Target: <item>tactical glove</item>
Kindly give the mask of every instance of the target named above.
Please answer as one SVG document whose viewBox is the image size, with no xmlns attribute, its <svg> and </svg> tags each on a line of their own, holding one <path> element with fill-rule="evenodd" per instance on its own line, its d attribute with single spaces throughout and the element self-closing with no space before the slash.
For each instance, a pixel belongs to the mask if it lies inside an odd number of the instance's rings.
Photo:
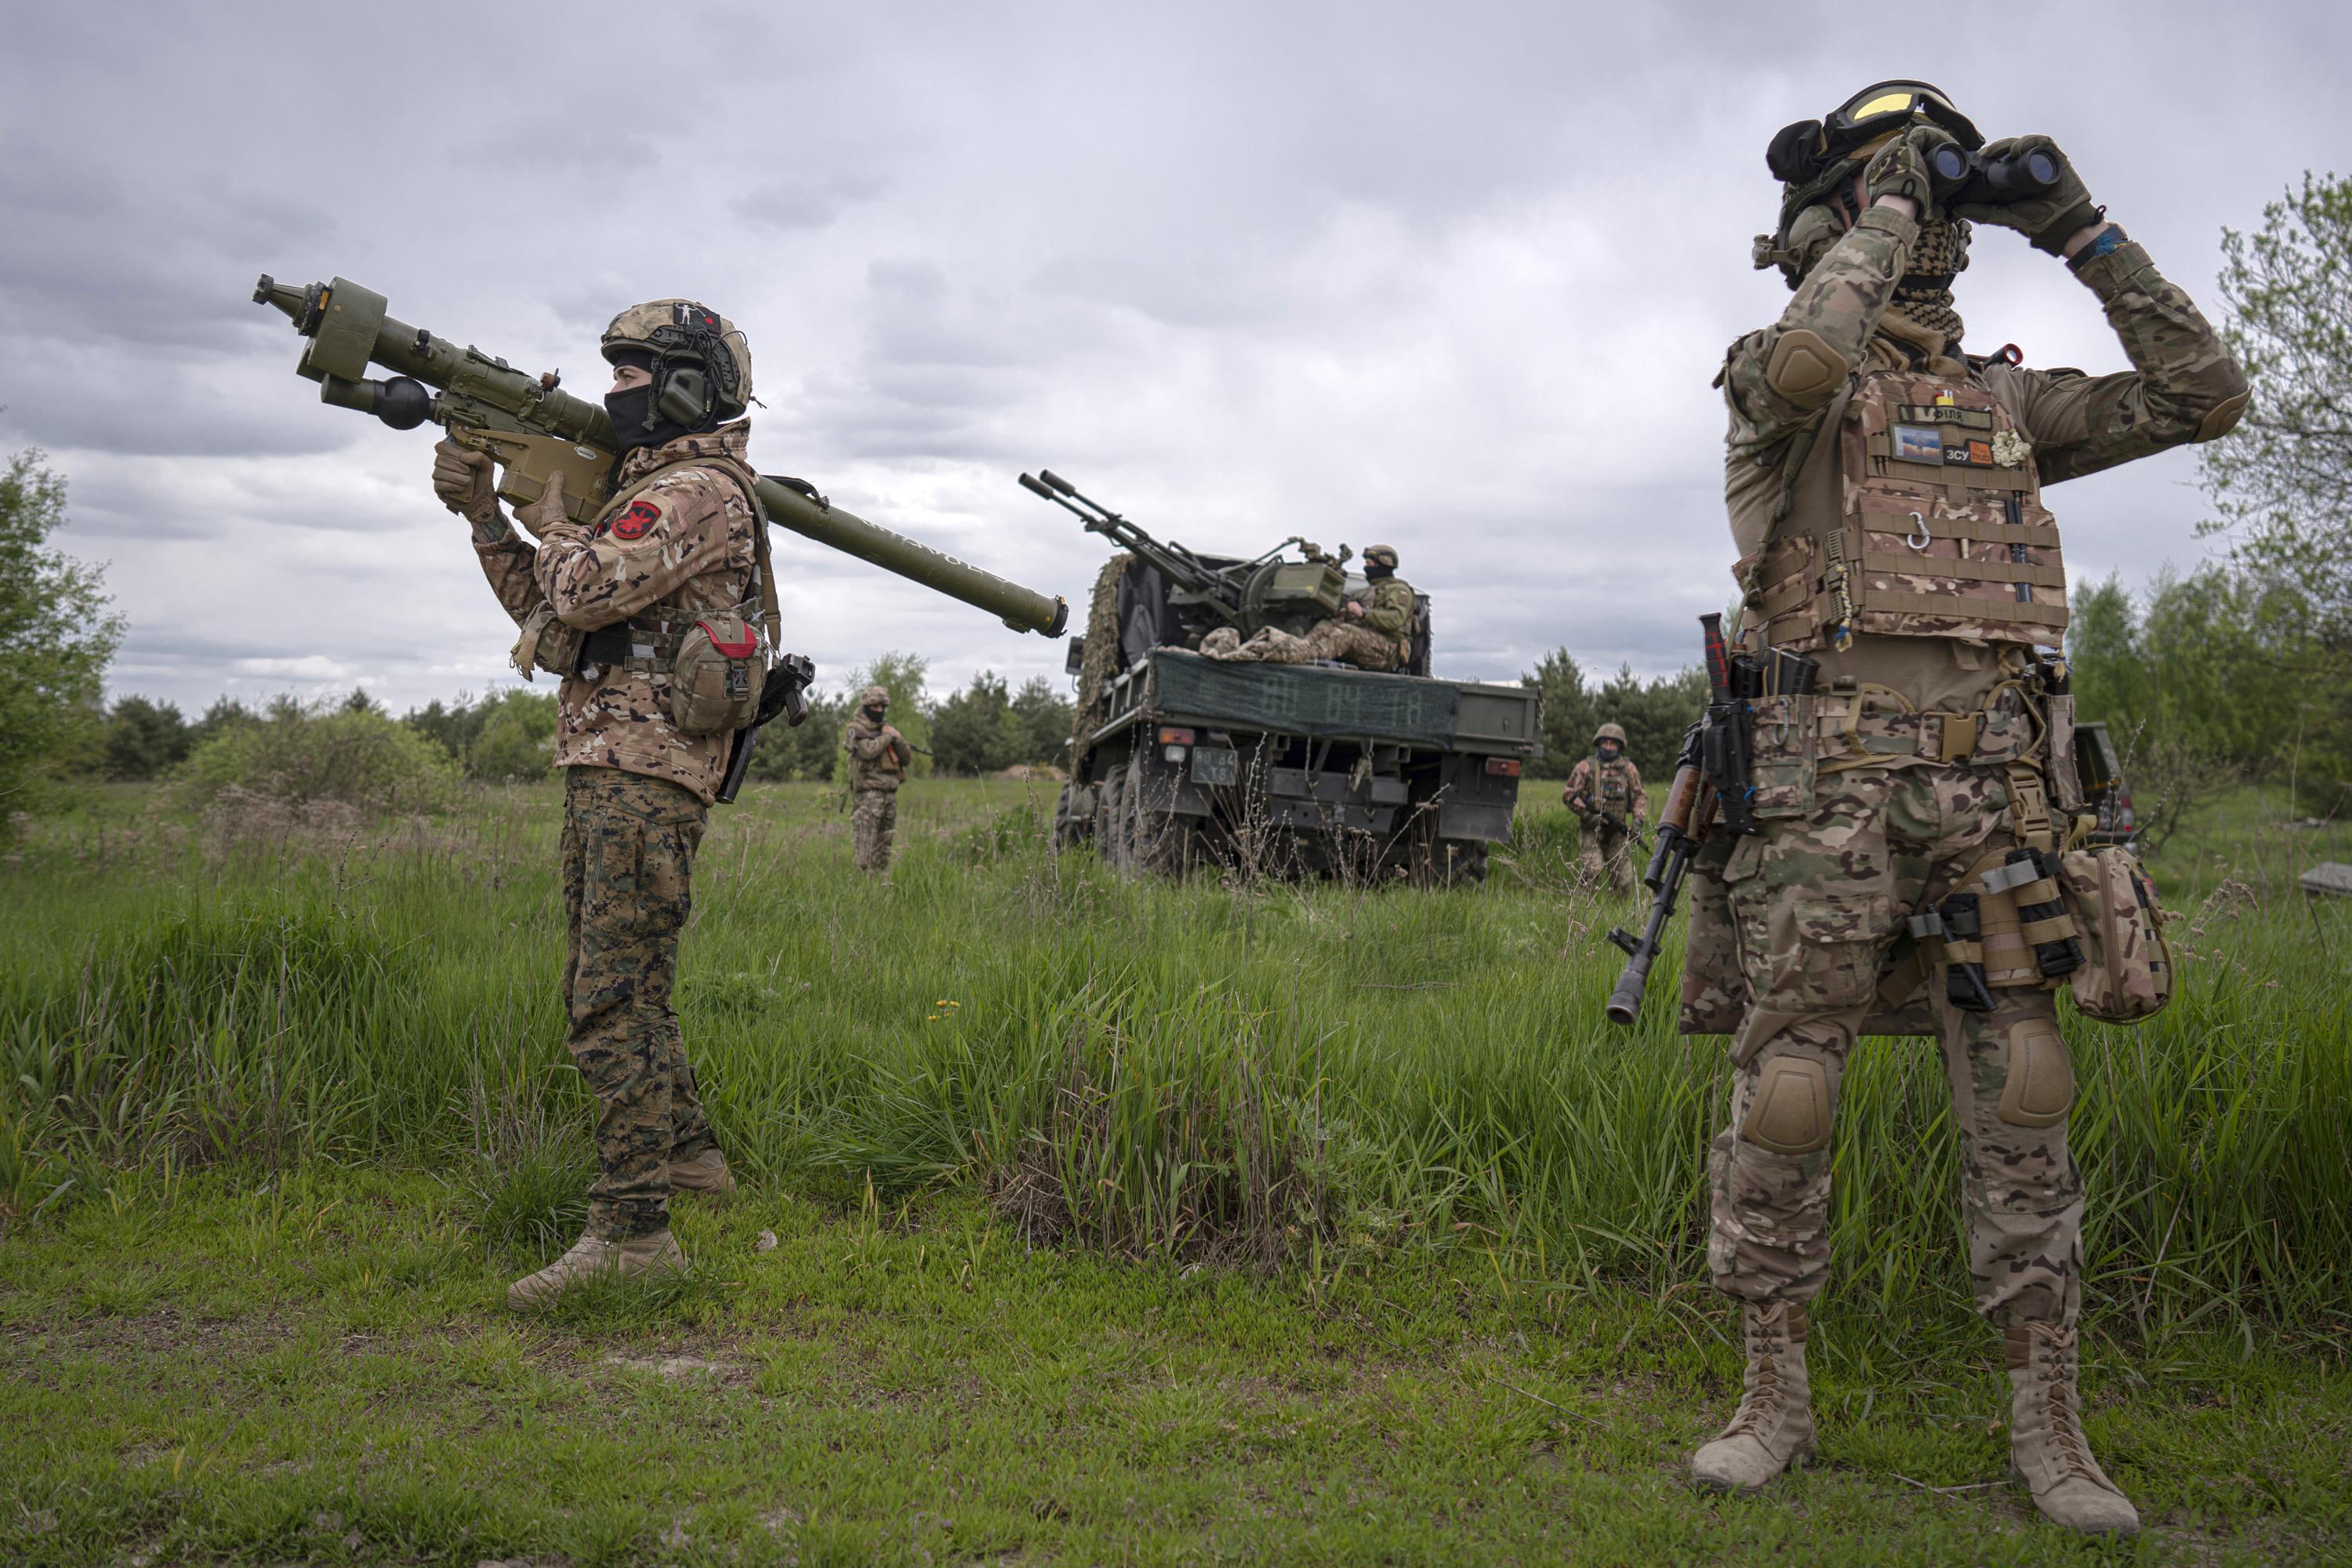
<svg viewBox="0 0 2352 1568">
<path fill-rule="evenodd" d="M 433 481 L 435 492 L 448 510 L 480 527 L 493 525 L 504 527 L 497 499 L 491 462 L 487 455 L 460 447 L 446 438 L 436 446 Z"/>
<path fill-rule="evenodd" d="M 2057 183 L 2050 192 L 1999 203 L 1973 201 L 1955 205 L 1954 216 L 2020 231 L 2038 248 L 2053 255 L 2062 255 L 2065 242 L 2083 228 L 2102 220 L 2103 210 L 2092 203 L 2085 187 L 2071 163 L 2051 138 L 2041 134 L 1996 141 L 1982 148 L 1978 157 L 1986 163 L 2019 159 L 2038 150 L 2049 155 L 2059 168 Z"/>
<path fill-rule="evenodd" d="M 567 522 L 564 472 L 559 468 L 551 471 L 539 499 L 516 509 L 516 520 L 536 539 L 543 540 L 551 527 Z"/>
<path fill-rule="evenodd" d="M 1865 205 L 1873 205 L 1883 195 L 1905 196 L 1916 204 L 1918 220 L 1925 224 L 1938 215 L 1936 186 L 1929 158 L 1939 146 L 1958 146 L 1953 137 L 1937 127 L 1916 126 L 1885 145 L 1871 159 L 1864 171 Z"/>
</svg>

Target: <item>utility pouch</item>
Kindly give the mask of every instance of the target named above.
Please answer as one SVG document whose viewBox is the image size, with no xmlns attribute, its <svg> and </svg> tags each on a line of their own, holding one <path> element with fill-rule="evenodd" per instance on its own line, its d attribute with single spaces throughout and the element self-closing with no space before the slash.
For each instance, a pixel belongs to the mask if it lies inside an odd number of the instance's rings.
<svg viewBox="0 0 2352 1568">
<path fill-rule="evenodd" d="M 519 638 L 510 653 L 510 666 L 528 681 L 535 679 L 535 671 L 541 668 L 565 679 L 576 673 L 586 633 L 560 620 L 551 606 L 542 601 L 522 623 Z"/>
<path fill-rule="evenodd" d="M 1815 719 L 1816 699 L 1809 694 L 1790 694 L 1759 698 L 1751 703 L 1749 775 L 1753 790 L 1749 815 L 1759 819 L 1810 818 L 1814 809 L 1821 747 Z"/>
<path fill-rule="evenodd" d="M 2060 861 L 2065 896 L 2074 910 L 2084 962 L 2068 977 L 2076 1009 L 2087 1016 L 2108 1023 L 2136 1023 L 2159 1013 L 2172 999 L 2177 972 L 2162 929 L 2165 918 L 2151 879 L 2133 852 L 2121 845 L 2067 852 Z"/>
<path fill-rule="evenodd" d="M 699 735 L 732 732 L 751 723 L 758 710 L 766 665 L 758 622 L 738 612 L 709 615 L 695 621 L 681 637 L 671 673 L 669 700 L 672 722 L 683 733 Z"/>
</svg>

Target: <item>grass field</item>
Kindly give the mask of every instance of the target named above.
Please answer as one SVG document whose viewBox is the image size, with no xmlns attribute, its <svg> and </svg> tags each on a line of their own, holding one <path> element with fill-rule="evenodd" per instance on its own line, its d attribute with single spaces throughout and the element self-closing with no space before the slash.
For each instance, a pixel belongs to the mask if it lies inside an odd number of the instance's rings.
<svg viewBox="0 0 2352 1568">
<path fill-rule="evenodd" d="M 757 788 L 706 841 L 678 997 L 708 1100 L 751 1194 L 722 1209 L 680 1205 L 695 1277 L 661 1291 L 615 1291 L 532 1324 L 502 1313 L 501 1284 L 569 1242 L 581 1209 L 586 1110 L 559 1043 L 553 789 L 482 795 L 449 818 L 399 825 L 186 816 L 166 794 L 112 793 L 34 830 L 0 875 L 0 1557 L 21 1562 L 976 1562 L 2069 1561 L 2092 1550 L 2041 1529 L 2001 1472 L 1998 1344 L 1968 1313 L 1943 1075 L 1924 1043 L 1867 1044 L 1842 1096 L 1834 1279 L 1814 1344 L 1823 1466 L 1753 1502 L 1690 1494 L 1679 1467 L 1735 1400 L 1738 1363 L 1703 1276 L 1702 1151 L 1725 1092 L 1719 1046 L 1671 1035 L 1664 982 L 1636 1031 L 1599 1021 L 1616 963 L 1599 933 L 1628 911 L 1574 890 L 1566 822 L 1540 787 L 1487 888 L 1442 893 L 1125 884 L 1039 849 L 1048 785 L 921 783 L 908 792 L 893 881 L 855 879 L 836 798 L 816 787 Z M 2352 1552 L 2352 909 L 2306 905 L 2292 875 L 2315 858 L 2352 859 L 2352 832 L 2274 826 L 2275 803 L 2248 793 L 2156 863 L 2189 957 L 2183 998 L 2137 1031 L 2067 1024 L 2085 1092 L 2075 1142 L 2090 1174 L 2091 1433 L 2151 1524 L 2126 1558 L 2162 1563 L 2318 1561 Z"/>
</svg>

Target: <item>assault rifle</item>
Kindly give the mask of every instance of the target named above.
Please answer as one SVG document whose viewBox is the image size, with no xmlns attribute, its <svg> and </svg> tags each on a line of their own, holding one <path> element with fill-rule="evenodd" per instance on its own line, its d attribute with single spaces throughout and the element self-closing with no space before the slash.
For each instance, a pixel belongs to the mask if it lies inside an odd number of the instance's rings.
<svg viewBox="0 0 2352 1568">
<path fill-rule="evenodd" d="M 1768 694 L 1801 696 L 1811 691 L 1819 666 L 1811 658 L 1776 650 L 1769 651 L 1771 677 L 1761 660 L 1728 653 L 1719 614 L 1700 616 L 1711 693 L 1704 716 L 1686 731 L 1657 830 L 1657 844 L 1642 880 L 1655 895 L 1641 937 L 1612 928 L 1608 939 L 1627 954 L 1627 962 L 1606 1005 L 1611 1022 L 1630 1026 L 1638 1014 L 1647 978 L 1694 855 L 1718 821 L 1728 830 L 1744 836 L 1761 833 L 1751 812 L 1755 791 L 1749 771 L 1751 702 Z"/>
<path fill-rule="evenodd" d="M 1630 1026 L 1637 1016 L 1650 970 L 1662 945 L 1663 933 L 1672 917 L 1691 859 L 1709 830 L 1718 805 L 1716 793 L 1705 779 L 1704 760 L 1708 721 L 1703 720 L 1687 730 L 1656 829 L 1656 844 L 1642 881 L 1654 895 L 1642 936 L 1636 938 L 1621 928 L 1610 931 L 1608 940 L 1627 953 L 1627 962 L 1607 1004 L 1607 1016 L 1612 1023 Z"/>
</svg>

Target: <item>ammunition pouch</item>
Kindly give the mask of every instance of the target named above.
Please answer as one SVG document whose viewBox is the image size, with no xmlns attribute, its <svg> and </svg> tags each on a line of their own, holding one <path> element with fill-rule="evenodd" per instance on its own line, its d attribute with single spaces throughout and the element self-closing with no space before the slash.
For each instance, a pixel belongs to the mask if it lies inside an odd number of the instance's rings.
<svg viewBox="0 0 2352 1568">
<path fill-rule="evenodd" d="M 750 725 L 758 710 L 768 663 L 758 622 L 736 611 L 699 617 L 682 635 L 671 669 L 669 708 L 673 723 L 682 733 L 698 735 L 729 733 Z"/>
<path fill-rule="evenodd" d="M 520 636 L 510 653 L 510 666 L 527 680 L 534 679 L 535 670 L 543 669 L 564 679 L 575 675 L 581 661 L 583 645 L 590 635 L 558 619 L 552 606 L 542 601 L 521 624 Z"/>
<path fill-rule="evenodd" d="M 2148 875 L 2131 850 L 2120 845 L 2068 852 L 2060 858 L 2061 877 L 2079 929 L 2084 962 L 2068 978 L 2076 1010 L 2094 1019 L 2112 1023 L 2136 1023 L 2159 1013 L 2172 999 L 2177 972 L 2162 929 L 2166 917 Z"/>
<path fill-rule="evenodd" d="M 2084 963 L 2076 921 L 2068 910 L 2056 857 L 2044 850 L 2021 847 L 1998 851 L 1979 863 L 1941 904 L 1909 918 L 1908 930 L 1928 961 L 1945 970 L 1946 995 L 1952 1005 L 1967 1011 L 1990 1012 L 1995 1006 L 1992 991 L 2021 987 L 2053 987 Z"/>
</svg>

